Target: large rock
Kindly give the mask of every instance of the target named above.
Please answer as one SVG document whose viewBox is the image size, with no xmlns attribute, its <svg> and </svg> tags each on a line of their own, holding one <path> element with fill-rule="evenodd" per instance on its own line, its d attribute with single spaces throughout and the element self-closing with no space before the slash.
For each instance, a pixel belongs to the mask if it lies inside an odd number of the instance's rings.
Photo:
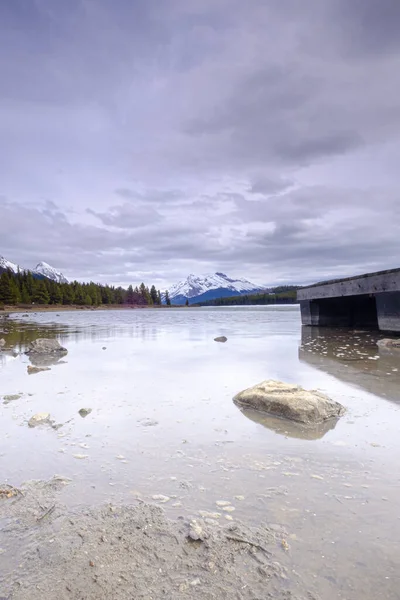
<svg viewBox="0 0 400 600">
<path fill-rule="evenodd" d="M 234 402 L 240 406 L 250 408 L 283 418 L 306 424 L 318 424 L 332 418 L 337 418 L 344 414 L 345 408 L 319 391 L 307 391 L 297 385 L 271 380 L 267 380 L 241 392 L 234 397 Z"/>
<path fill-rule="evenodd" d="M 66 354 L 67 350 L 61 346 L 59 342 L 55 339 L 38 338 L 31 343 L 25 354 Z"/>
</svg>

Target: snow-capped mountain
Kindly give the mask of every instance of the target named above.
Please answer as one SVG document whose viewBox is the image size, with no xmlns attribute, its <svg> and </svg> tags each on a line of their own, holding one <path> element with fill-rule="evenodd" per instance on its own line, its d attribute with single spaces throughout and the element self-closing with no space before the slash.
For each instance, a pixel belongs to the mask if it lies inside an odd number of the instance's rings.
<svg viewBox="0 0 400 600">
<path fill-rule="evenodd" d="M 5 258 L 2 256 L 0 256 L 0 273 L 7 270 L 11 270 L 12 272 L 17 274 L 20 269 L 19 265 L 16 264 L 9 261 Z"/>
<path fill-rule="evenodd" d="M 20 272 L 27 271 L 31 271 L 35 278 L 44 278 L 50 279 L 59 283 L 68 283 L 67 278 L 60 272 L 55 269 L 55 268 L 44 262 L 40 262 L 33 270 L 24 268 L 12 262 L 1 256 L 0 257 L 0 274 L 5 271 L 9 270 L 16 274 L 20 271 Z"/>
<path fill-rule="evenodd" d="M 39 262 L 33 271 L 33 273 L 42 276 L 46 277 L 48 279 L 55 281 L 59 283 L 68 283 L 67 279 L 61 272 L 57 270 L 46 262 Z"/>
<path fill-rule="evenodd" d="M 260 291 L 261 288 L 245 279 L 231 279 L 225 273 L 219 272 L 202 276 L 198 276 L 191 274 L 184 280 L 172 286 L 168 291 L 172 303 L 177 304 L 184 304 L 188 298 L 191 303 L 217 298 L 231 296 Z"/>
</svg>

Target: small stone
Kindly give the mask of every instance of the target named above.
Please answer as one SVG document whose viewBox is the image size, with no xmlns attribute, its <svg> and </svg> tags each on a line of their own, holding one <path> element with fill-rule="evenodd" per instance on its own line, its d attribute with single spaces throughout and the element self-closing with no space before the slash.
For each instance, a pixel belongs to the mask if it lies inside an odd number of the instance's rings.
<svg viewBox="0 0 400 600">
<path fill-rule="evenodd" d="M 217 519 L 218 519 L 221 517 L 221 513 L 217 512 L 210 512 L 208 511 L 200 510 L 199 513 L 200 516 L 204 518 Z"/>
<path fill-rule="evenodd" d="M 28 365 L 27 367 L 27 371 L 29 375 L 31 374 L 35 374 L 43 371 L 47 371 L 52 370 L 48 367 L 40 367 Z"/>
<path fill-rule="evenodd" d="M 216 342 L 223 343 L 227 342 L 227 337 L 225 336 L 221 336 L 214 338 L 215 343 Z"/>
<path fill-rule="evenodd" d="M 84 454 L 73 454 L 72 456 L 76 459 L 84 459 L 88 458 L 88 455 Z"/>
<path fill-rule="evenodd" d="M 6 344 L 6 340 L 3 338 L 1 339 L 0 340 L 0 348 L 3 348 Z"/>
<path fill-rule="evenodd" d="M 28 426 L 33 428 L 34 427 L 45 424 L 51 424 L 50 419 L 50 414 L 45 412 L 41 412 L 43 413 L 38 413 L 34 415 L 30 418 L 28 422 Z"/>
<path fill-rule="evenodd" d="M 231 512 L 235 511 L 235 507 L 233 506 L 226 506 L 222 507 L 222 510 L 226 512 Z"/>
<path fill-rule="evenodd" d="M 17 400 L 21 398 L 21 395 L 19 394 L 10 394 L 12 395 L 7 395 L 3 396 L 3 402 L 4 404 L 8 404 L 10 402 Z"/>
<path fill-rule="evenodd" d="M 234 498 L 239 501 L 241 501 L 245 500 L 245 497 L 242 495 L 236 495 Z"/>
<path fill-rule="evenodd" d="M 158 425 L 158 421 L 151 419 L 144 419 L 141 423 L 143 426 L 148 427 L 154 426 Z"/>
<path fill-rule="evenodd" d="M 92 409 L 90 408 L 82 408 L 78 411 L 81 417 L 84 418 L 89 415 L 92 411 Z"/>
<path fill-rule="evenodd" d="M 102 348 L 102 350 L 106 350 L 107 349 L 104 345 Z"/>
<path fill-rule="evenodd" d="M 220 507 L 224 507 L 229 505 L 232 503 L 229 501 L 216 501 L 216 505 Z"/>
<path fill-rule="evenodd" d="M 59 342 L 55 339 L 38 338 L 31 343 L 25 354 L 49 354 L 51 353 L 66 354 L 67 350 L 61 346 Z"/>
<path fill-rule="evenodd" d="M 201 581 L 199 578 L 198 578 L 194 579 L 194 580 L 190 582 L 190 585 L 194 587 L 195 586 L 200 585 Z"/>
<path fill-rule="evenodd" d="M 314 474 L 313 475 L 312 473 L 311 478 L 319 480 L 323 480 L 324 478 L 321 476 Z"/>
<path fill-rule="evenodd" d="M 208 535 L 206 531 L 204 529 L 204 525 L 202 522 L 198 521 L 194 518 L 189 524 L 189 532 L 188 537 L 193 540 L 196 541 L 203 541 Z"/>
<path fill-rule="evenodd" d="M 169 501 L 170 499 L 170 497 L 160 494 L 156 494 L 158 495 L 153 495 L 152 498 L 154 500 L 161 503 L 165 503 Z"/>
</svg>

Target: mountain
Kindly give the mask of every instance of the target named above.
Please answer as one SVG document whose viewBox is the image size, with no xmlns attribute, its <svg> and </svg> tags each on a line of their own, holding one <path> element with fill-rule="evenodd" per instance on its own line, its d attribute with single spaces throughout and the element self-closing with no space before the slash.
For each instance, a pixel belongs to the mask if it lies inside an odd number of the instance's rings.
<svg viewBox="0 0 400 600">
<path fill-rule="evenodd" d="M 34 278 L 39 279 L 46 278 L 55 281 L 59 283 L 68 283 L 67 278 L 60 272 L 55 269 L 55 268 L 44 262 L 40 262 L 34 269 L 25 269 L 1 256 L 0 257 L 0 274 L 5 271 L 9 270 L 16 274 L 20 271 L 31 271 Z"/>
<path fill-rule="evenodd" d="M 246 293 L 259 291 L 263 289 L 245 279 L 231 279 L 225 273 L 219 272 L 202 276 L 198 276 L 191 274 L 184 280 L 172 286 L 168 291 L 172 304 L 185 304 L 187 298 L 191 304 L 216 298 L 246 294 Z"/>
<path fill-rule="evenodd" d="M 5 271 L 7 270 L 11 270 L 12 272 L 17 274 L 20 269 L 19 265 L 16 264 L 9 261 L 2 256 L 0 256 L 0 274 Z"/>
<path fill-rule="evenodd" d="M 67 279 L 61 272 L 57 270 L 46 262 L 40 262 L 33 271 L 33 274 L 35 275 L 43 276 L 58 283 L 68 283 Z"/>
</svg>

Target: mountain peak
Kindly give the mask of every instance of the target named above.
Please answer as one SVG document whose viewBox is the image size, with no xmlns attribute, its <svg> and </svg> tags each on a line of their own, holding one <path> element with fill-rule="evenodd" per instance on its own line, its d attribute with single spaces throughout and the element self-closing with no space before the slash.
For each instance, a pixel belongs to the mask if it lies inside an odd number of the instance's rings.
<svg viewBox="0 0 400 600">
<path fill-rule="evenodd" d="M 19 265 L 16 264 L 9 261 L 4 257 L 0 255 L 0 273 L 3 271 L 10 270 L 14 273 L 18 273 L 21 269 L 20 269 Z"/>
<path fill-rule="evenodd" d="M 59 283 L 68 283 L 67 278 L 59 271 L 47 263 L 41 260 L 34 269 L 33 273 L 43 276 Z"/>
<path fill-rule="evenodd" d="M 168 291 L 172 302 L 176 304 L 184 304 L 187 298 L 192 302 L 221 297 L 239 295 L 251 292 L 259 291 L 261 288 L 245 279 L 233 279 L 221 272 L 209 274 L 201 276 L 191 274 L 184 280 L 172 286 Z"/>
</svg>

